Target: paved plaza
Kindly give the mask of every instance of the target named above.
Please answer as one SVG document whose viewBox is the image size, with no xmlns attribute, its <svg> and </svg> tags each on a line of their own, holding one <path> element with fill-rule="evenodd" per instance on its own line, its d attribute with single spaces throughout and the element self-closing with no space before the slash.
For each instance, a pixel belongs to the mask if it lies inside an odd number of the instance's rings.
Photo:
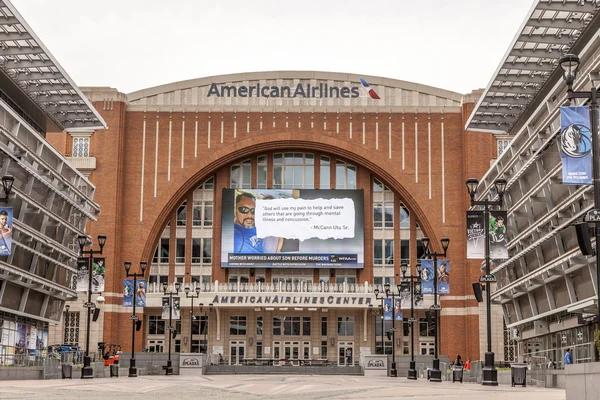
<svg viewBox="0 0 600 400">
<path fill-rule="evenodd" d="M 110 378 L 86 380 L 4 381 L 0 386 L 0 399 L 6 400 L 21 399 L 33 400 L 76 399 L 190 399 L 194 398 L 231 400 L 244 399 L 284 399 L 289 400 L 300 399 L 304 400 L 315 399 L 394 399 L 403 398 L 421 400 L 452 400 L 456 399 L 515 400 L 563 400 L 567 397 L 562 389 L 523 388 L 504 385 L 492 388 L 474 384 L 466 384 L 444 382 L 436 384 L 424 380 L 410 381 L 404 378 L 395 379 L 382 377 L 316 376 L 248 375 L 230 375 L 228 376 L 202 376 L 198 377 L 176 376 L 144 376 L 136 378 Z"/>
</svg>

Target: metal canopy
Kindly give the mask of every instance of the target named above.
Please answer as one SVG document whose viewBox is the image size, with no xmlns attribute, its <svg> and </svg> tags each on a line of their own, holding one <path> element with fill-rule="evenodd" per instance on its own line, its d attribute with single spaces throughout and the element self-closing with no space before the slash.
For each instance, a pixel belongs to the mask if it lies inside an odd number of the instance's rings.
<svg viewBox="0 0 600 400">
<path fill-rule="evenodd" d="M 598 11 L 600 0 L 538 0 L 532 7 L 527 17 L 512 42 L 506 54 L 468 120 L 465 129 L 475 131 L 486 131 L 496 133 L 505 133 L 509 131 L 558 65 L 558 59 L 569 50 L 593 17 Z"/>
<path fill-rule="evenodd" d="M 93 130 L 107 128 L 106 123 L 35 33 L 9 0 L 0 0 L 0 67 L 47 115 L 58 128 L 67 130 L 88 129 Z"/>
</svg>

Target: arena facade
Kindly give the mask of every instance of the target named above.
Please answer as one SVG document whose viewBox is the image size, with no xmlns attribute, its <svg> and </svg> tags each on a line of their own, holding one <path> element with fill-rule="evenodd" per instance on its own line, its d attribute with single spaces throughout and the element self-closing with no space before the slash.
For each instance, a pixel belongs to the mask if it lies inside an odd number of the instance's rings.
<svg viewBox="0 0 600 400">
<path fill-rule="evenodd" d="M 380 320 L 370 312 L 369 305 L 379 306 L 373 289 L 400 282 L 400 264 L 408 263 L 413 274 L 423 252 L 420 238 L 428 236 L 435 251 L 441 252 L 440 238 L 450 237 L 448 257 L 451 262 L 450 294 L 441 296 L 440 354 L 461 354 L 474 360 L 482 358 L 486 311 L 474 300 L 471 285 L 481 275 L 479 263 L 465 259 L 465 214 L 469 200 L 463 182 L 470 176 L 482 176 L 498 153 L 497 139 L 490 133 L 467 132 L 463 128 L 479 94 L 464 95 L 419 84 L 378 77 L 340 73 L 297 71 L 278 71 L 226 75 L 172 83 L 127 94 L 111 88 L 83 88 L 110 128 L 84 133 L 88 152 L 78 150 L 82 133 L 63 132 L 49 136 L 55 145 L 88 175 L 97 188 L 95 199 L 103 207 L 97 223 L 89 225 L 88 235 L 107 234 L 105 304 L 102 308 L 103 334 L 97 341 L 120 344 L 125 350 L 131 349 L 131 308 L 123 307 L 124 261 L 131 261 L 135 271 L 140 261 L 147 261 L 147 306 L 137 312 L 144 323 L 136 338 L 136 350 L 167 351 L 169 322 L 161 318 L 163 285 L 180 282 L 181 319 L 173 325 L 178 332 L 172 342 L 172 351 L 219 353 L 232 364 L 248 357 L 319 358 L 342 364 L 358 364 L 362 353 L 392 352 L 392 341 L 384 335 L 382 347 Z M 234 264 L 226 256 L 231 246 L 232 208 L 222 209 L 227 189 L 297 191 L 304 193 L 354 193 L 356 204 L 361 203 L 363 212 L 354 229 L 360 234 L 358 264 L 304 264 L 293 267 L 276 263 Z M 416 311 L 415 354 L 433 355 L 435 322 L 426 319 L 425 311 L 433 304 L 433 296 L 427 295 Z M 408 355 L 410 347 L 408 312 L 404 309 L 405 322 L 396 322 L 396 355 Z M 494 311 L 494 348 L 500 360 L 504 354 L 502 314 Z M 194 300 L 194 321 L 190 320 L 191 301 L 182 290 L 188 285 L 193 295 L 199 287 L 199 298 Z M 81 312 L 80 302 L 73 302 L 70 312 Z M 385 321 L 383 331 L 389 331 L 392 321 Z M 73 330 L 67 323 L 60 330 Z M 81 343 L 82 338 L 64 337 Z"/>
</svg>

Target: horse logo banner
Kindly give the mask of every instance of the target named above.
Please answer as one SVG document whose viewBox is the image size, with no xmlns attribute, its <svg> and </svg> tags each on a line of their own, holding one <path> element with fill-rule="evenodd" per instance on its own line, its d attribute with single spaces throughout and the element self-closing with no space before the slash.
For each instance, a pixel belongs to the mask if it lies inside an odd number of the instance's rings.
<svg viewBox="0 0 600 400">
<path fill-rule="evenodd" d="M 588 185 L 592 185 L 592 162 L 589 108 L 586 106 L 578 106 L 576 107 L 560 107 L 560 113 L 561 121 L 560 146 L 562 162 L 562 176 L 564 184 Z"/>
</svg>

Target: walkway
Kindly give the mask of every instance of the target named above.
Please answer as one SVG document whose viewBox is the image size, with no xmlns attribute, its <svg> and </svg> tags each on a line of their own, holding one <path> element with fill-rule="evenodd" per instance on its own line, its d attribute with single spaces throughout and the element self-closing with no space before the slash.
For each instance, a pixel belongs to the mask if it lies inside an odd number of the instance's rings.
<svg viewBox="0 0 600 400">
<path fill-rule="evenodd" d="M 525 388 L 505 386 L 491 388 L 478 385 L 442 382 L 437 384 L 430 383 L 425 380 L 409 381 L 404 378 L 329 376 L 234 375 L 236 376 L 202 376 L 198 377 L 180 376 L 143 376 L 136 378 L 110 378 L 87 380 L 4 381 L 0 385 L 0 400 L 33 400 L 37 399 L 56 400 L 83 399 L 87 400 L 106 399 L 190 399 L 194 398 L 228 400 L 253 399 L 284 399 L 288 400 L 337 399 L 349 400 L 356 399 L 395 399 L 408 398 L 418 400 L 455 400 L 474 399 L 499 400 L 565 400 L 565 390 L 557 389 Z"/>
</svg>

